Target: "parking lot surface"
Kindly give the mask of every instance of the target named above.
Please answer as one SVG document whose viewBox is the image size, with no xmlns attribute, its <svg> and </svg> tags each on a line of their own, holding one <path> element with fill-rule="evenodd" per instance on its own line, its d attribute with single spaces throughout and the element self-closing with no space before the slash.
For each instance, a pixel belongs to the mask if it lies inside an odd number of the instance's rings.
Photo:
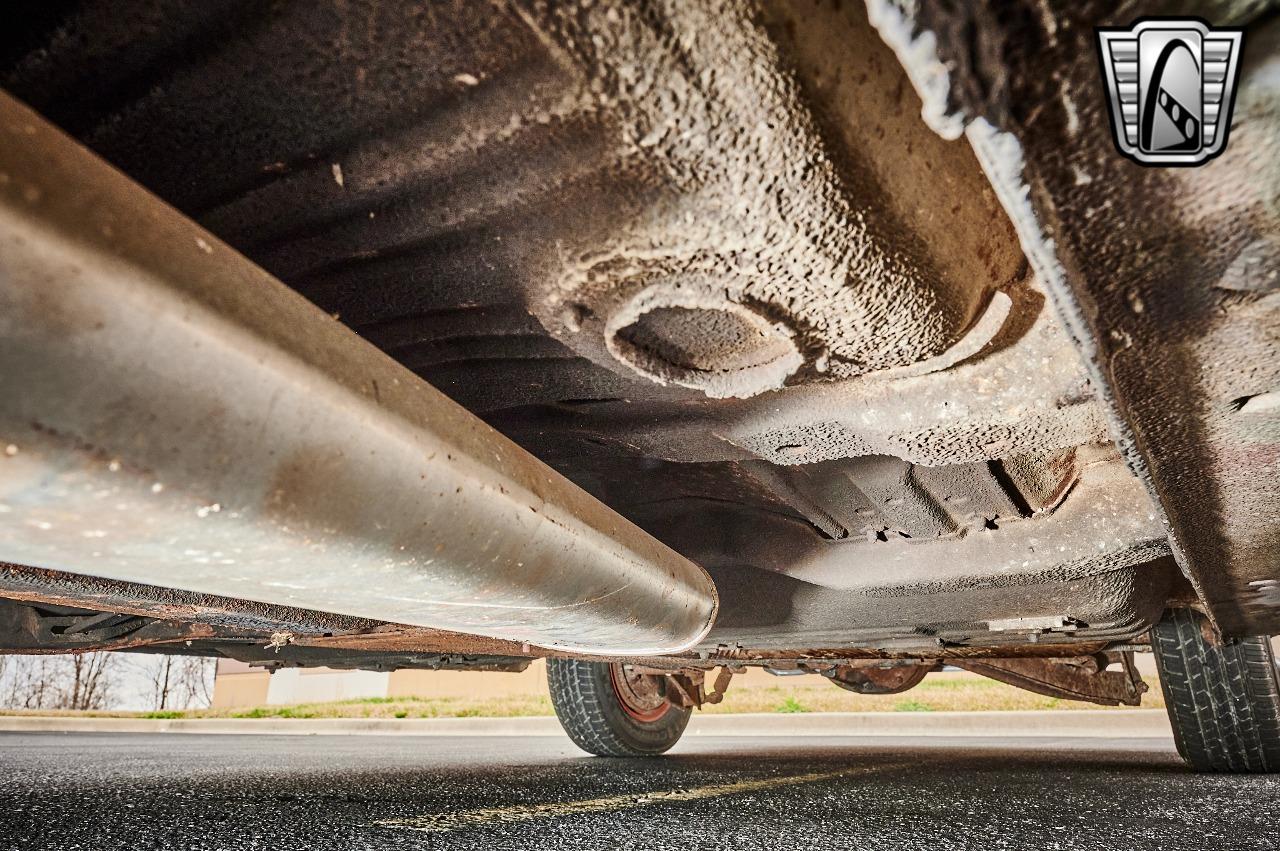
<svg viewBox="0 0 1280 851">
<path fill-rule="evenodd" d="M 1280 777 L 1197 776 L 1184 769 L 1166 740 L 1034 739 L 832 739 L 699 738 L 686 740 L 665 758 L 638 761 L 589 758 L 560 738 L 78 734 L 0 734 L 0 847 L 16 849 L 289 849 L 428 848 L 489 849 L 682 849 L 898 849 L 1274 849 L 1280 841 Z"/>
</svg>

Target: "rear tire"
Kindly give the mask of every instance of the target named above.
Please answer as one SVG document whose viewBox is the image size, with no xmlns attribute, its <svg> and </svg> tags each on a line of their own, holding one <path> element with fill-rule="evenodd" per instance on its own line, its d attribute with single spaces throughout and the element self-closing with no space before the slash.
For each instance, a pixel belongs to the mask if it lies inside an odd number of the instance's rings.
<svg viewBox="0 0 1280 851">
<path fill-rule="evenodd" d="M 1161 683 L 1178 751 L 1191 767 L 1200 772 L 1256 773 L 1280 771 L 1280 671 L 1268 637 L 1252 637 L 1220 644 L 1209 641 L 1201 627 L 1208 626 L 1202 616 L 1188 609 L 1170 611 L 1153 632 L 1153 646 Z"/>
<path fill-rule="evenodd" d="M 547 661 L 551 701 L 563 729 L 577 746 L 594 755 L 619 757 L 656 756 L 668 750 L 678 741 L 689 721 L 691 710 L 677 706 L 666 699 L 665 678 L 628 673 L 625 665 L 554 658 Z"/>
</svg>

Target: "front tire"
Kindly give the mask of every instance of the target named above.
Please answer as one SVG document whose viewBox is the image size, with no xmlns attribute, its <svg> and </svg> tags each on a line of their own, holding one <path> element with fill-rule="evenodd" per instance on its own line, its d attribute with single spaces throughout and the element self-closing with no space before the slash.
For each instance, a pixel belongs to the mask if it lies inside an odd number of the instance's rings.
<svg viewBox="0 0 1280 851">
<path fill-rule="evenodd" d="M 1244 638 L 1230 643 L 1214 643 L 1205 636 L 1206 620 L 1192 610 L 1170 611 L 1153 632 L 1153 644 L 1160 680 L 1179 753 L 1198 772 L 1257 773 L 1280 771 L 1280 671 L 1268 636 Z"/>
<path fill-rule="evenodd" d="M 673 704 L 666 696 L 664 677 L 634 673 L 627 665 L 553 658 L 547 661 L 551 700 L 557 716 L 566 733 L 577 746 L 594 755 L 619 757 L 656 756 L 668 750 L 678 741 L 690 719 L 691 710 Z"/>
</svg>

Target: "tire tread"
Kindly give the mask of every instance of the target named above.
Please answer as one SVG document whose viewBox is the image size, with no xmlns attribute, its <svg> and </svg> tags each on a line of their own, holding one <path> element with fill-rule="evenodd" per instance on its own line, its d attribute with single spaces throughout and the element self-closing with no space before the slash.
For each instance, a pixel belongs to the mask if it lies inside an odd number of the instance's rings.
<svg viewBox="0 0 1280 851">
<path fill-rule="evenodd" d="M 672 707 L 662 719 L 650 724 L 644 724 L 627 717 L 619 702 L 609 678 L 608 664 L 578 660 L 553 658 L 547 660 L 549 689 L 554 710 L 565 732 L 576 745 L 591 754 L 618 757 L 654 756 L 666 751 L 680 738 L 689 720 L 690 710 Z"/>
<path fill-rule="evenodd" d="M 1203 617 L 1190 610 L 1172 610 L 1153 631 L 1153 643 L 1160 680 L 1179 753 L 1196 771 L 1240 773 L 1272 772 L 1280 770 L 1280 684 L 1275 657 L 1268 637 L 1257 636 L 1218 645 L 1207 640 L 1202 629 Z"/>
</svg>

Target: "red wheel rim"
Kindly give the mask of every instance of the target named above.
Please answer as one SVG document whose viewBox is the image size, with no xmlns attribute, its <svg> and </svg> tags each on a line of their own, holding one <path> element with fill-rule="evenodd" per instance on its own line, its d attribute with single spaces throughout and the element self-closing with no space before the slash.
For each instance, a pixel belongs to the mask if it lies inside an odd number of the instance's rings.
<svg viewBox="0 0 1280 851">
<path fill-rule="evenodd" d="M 630 717 L 641 723 L 653 723 L 665 716 L 671 707 L 662 687 L 661 677 L 628 671 L 629 666 L 618 664 L 611 664 L 609 668 L 610 680 L 619 704 Z"/>
</svg>

